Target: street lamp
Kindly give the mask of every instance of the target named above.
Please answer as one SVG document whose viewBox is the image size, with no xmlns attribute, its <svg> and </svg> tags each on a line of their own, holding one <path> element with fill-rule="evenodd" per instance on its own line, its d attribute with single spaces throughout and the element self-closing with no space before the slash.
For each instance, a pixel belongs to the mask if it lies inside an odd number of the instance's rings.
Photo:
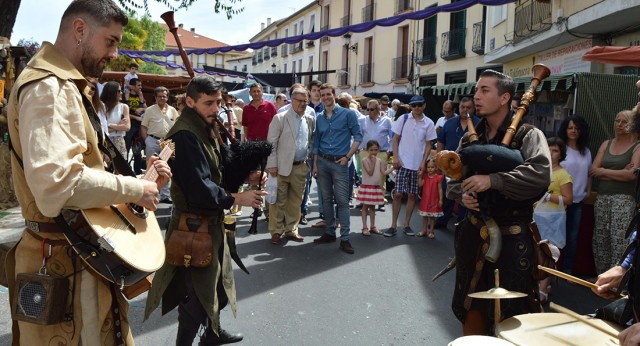
<svg viewBox="0 0 640 346">
<path fill-rule="evenodd" d="M 272 73 L 275 73 L 276 71 L 276 64 L 274 63 L 271 65 Z"/>
</svg>

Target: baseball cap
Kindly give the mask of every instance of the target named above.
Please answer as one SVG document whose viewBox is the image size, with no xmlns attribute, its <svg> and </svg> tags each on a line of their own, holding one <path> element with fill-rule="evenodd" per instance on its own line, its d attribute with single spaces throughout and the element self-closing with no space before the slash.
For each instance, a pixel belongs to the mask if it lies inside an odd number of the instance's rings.
<svg viewBox="0 0 640 346">
<path fill-rule="evenodd" d="M 410 105 L 415 104 L 425 103 L 425 100 L 423 96 L 418 95 L 414 95 L 410 100 L 409 103 Z"/>
</svg>

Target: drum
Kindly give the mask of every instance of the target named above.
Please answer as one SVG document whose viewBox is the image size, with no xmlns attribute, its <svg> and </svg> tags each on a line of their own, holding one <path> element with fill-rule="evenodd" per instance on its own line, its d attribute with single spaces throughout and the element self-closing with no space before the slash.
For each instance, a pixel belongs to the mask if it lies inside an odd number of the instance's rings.
<svg viewBox="0 0 640 346">
<path fill-rule="evenodd" d="M 464 336 L 456 339 L 448 344 L 448 346 L 512 346 L 514 345 L 510 342 L 493 337 L 489 336 L 472 335 L 470 336 Z"/>
<path fill-rule="evenodd" d="M 543 345 L 547 346 L 566 345 L 619 345 L 618 340 L 595 328 L 570 316 L 560 313 L 534 313 L 515 316 L 507 319 L 499 323 L 495 329 L 495 334 L 500 338 L 518 345 Z M 616 334 L 620 331 L 619 327 L 599 319 L 591 319 L 594 323 Z"/>
</svg>

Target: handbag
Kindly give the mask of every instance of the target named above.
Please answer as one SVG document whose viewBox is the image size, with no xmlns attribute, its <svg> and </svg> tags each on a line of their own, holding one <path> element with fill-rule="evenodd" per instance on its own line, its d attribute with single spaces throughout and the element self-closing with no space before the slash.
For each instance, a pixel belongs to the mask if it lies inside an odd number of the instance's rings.
<svg viewBox="0 0 640 346">
<path fill-rule="evenodd" d="M 211 236 L 209 233 L 209 217 L 187 213 L 181 213 L 178 224 L 178 229 L 173 230 L 166 245 L 166 261 L 169 265 L 200 268 L 208 267 L 211 263 L 213 258 L 213 245 Z"/>
<path fill-rule="evenodd" d="M 544 195 L 536 205 L 533 214 L 533 218 L 539 230 L 542 239 L 546 239 L 559 248 L 563 248 L 566 244 L 566 213 L 562 199 L 562 196 L 559 196 L 559 203 L 558 207 L 553 207 L 547 199 L 547 194 Z"/>
<path fill-rule="evenodd" d="M 537 226 L 535 222 L 531 222 L 529 226 L 530 230 L 532 233 L 535 245 L 534 248 L 534 252 L 536 263 L 535 267 L 533 269 L 533 274 L 534 280 L 539 281 L 551 276 L 551 274 L 542 270 L 538 269 L 537 264 L 552 269 L 556 269 L 556 260 L 553 256 L 549 243 L 541 240 L 541 237 Z"/>
</svg>

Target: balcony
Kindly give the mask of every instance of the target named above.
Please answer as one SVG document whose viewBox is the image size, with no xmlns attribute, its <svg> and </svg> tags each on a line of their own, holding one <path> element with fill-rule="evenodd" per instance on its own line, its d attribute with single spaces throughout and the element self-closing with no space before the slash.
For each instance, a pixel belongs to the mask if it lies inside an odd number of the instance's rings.
<svg viewBox="0 0 640 346">
<path fill-rule="evenodd" d="M 360 72 L 359 70 L 360 75 L 359 82 L 361 84 L 373 83 L 373 63 L 369 63 L 371 64 L 364 64 L 360 66 Z"/>
<path fill-rule="evenodd" d="M 290 53 L 293 54 L 294 54 L 303 50 L 303 45 L 302 40 L 301 42 L 292 44 L 290 44 Z"/>
<path fill-rule="evenodd" d="M 311 47 L 314 47 L 315 45 L 315 41 L 313 40 L 309 40 L 306 42 L 306 46 L 307 48 Z"/>
<path fill-rule="evenodd" d="M 329 42 L 330 40 L 329 36 L 324 36 L 320 38 L 320 42 L 322 43 Z M 329 25 L 322 26 L 320 30 L 323 31 L 329 30 Z"/>
<path fill-rule="evenodd" d="M 283 44 L 281 48 L 281 56 L 284 57 L 288 56 L 288 44 Z"/>
<path fill-rule="evenodd" d="M 464 57 L 465 55 L 465 38 L 466 28 L 456 29 L 446 32 L 442 34 L 442 43 L 441 58 L 445 60 L 452 60 Z"/>
<path fill-rule="evenodd" d="M 393 73 L 393 80 L 405 79 L 408 77 L 409 63 L 409 56 L 403 56 L 392 59 Z"/>
<path fill-rule="evenodd" d="M 263 51 L 263 59 L 266 61 L 270 59 L 270 52 L 269 48 L 264 48 Z"/>
<path fill-rule="evenodd" d="M 362 22 L 364 23 L 369 22 L 374 20 L 374 16 L 375 4 L 370 4 L 372 5 L 365 6 L 362 10 Z"/>
<path fill-rule="evenodd" d="M 416 55 L 417 59 L 416 62 L 421 65 L 425 64 L 436 63 L 436 44 L 437 38 L 434 36 L 430 37 L 427 37 L 417 41 L 417 50 Z"/>
<path fill-rule="evenodd" d="M 270 48 L 271 52 L 271 57 L 276 57 L 277 55 L 277 47 L 272 47 Z"/>
<path fill-rule="evenodd" d="M 342 17 L 340 21 L 340 27 L 345 27 L 351 25 L 351 15 L 347 15 L 347 16 Z"/>
<path fill-rule="evenodd" d="M 551 2 L 546 3 L 530 0 L 522 0 L 515 10 L 514 37 L 514 43 L 519 43 L 527 38 L 549 29 L 552 27 L 551 11 Z"/>
<path fill-rule="evenodd" d="M 349 78 L 348 70 L 347 72 L 339 74 L 338 76 L 339 78 L 339 86 L 348 86 L 349 84 Z"/>
<path fill-rule="evenodd" d="M 257 61 L 258 63 L 262 63 L 263 61 L 263 57 L 262 50 L 259 50 L 257 53 L 258 60 Z"/>
<path fill-rule="evenodd" d="M 473 27 L 473 40 L 472 51 L 479 55 L 484 55 L 485 47 L 485 23 L 481 21 L 474 24 Z"/>
<path fill-rule="evenodd" d="M 253 66 L 257 65 L 257 57 L 258 56 L 254 55 L 252 57 L 252 65 L 255 65 Z"/>
<path fill-rule="evenodd" d="M 394 14 L 397 15 L 406 11 L 413 10 L 411 6 L 411 0 L 396 0 L 395 6 L 395 10 Z"/>
</svg>

